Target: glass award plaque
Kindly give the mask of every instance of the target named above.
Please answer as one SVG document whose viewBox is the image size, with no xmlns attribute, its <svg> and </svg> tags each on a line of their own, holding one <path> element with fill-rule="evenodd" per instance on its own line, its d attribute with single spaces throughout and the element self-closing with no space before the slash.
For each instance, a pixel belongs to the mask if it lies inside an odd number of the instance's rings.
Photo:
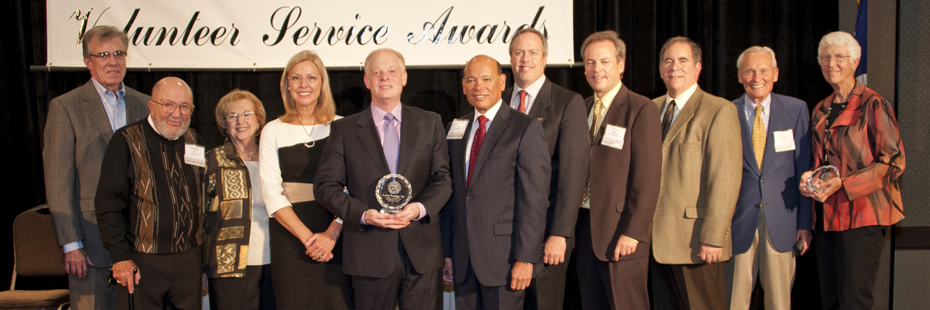
<svg viewBox="0 0 930 310">
<path fill-rule="evenodd" d="M 406 178 L 398 174 L 388 174 L 381 178 L 377 184 L 375 190 L 375 196 L 378 202 L 382 207 L 379 212 L 392 214 L 400 211 L 407 205 L 412 198 L 412 186 Z"/>
<path fill-rule="evenodd" d="M 805 188 L 809 191 L 818 193 L 824 190 L 822 188 L 817 186 L 817 180 L 825 181 L 833 178 L 838 177 L 839 173 L 838 169 L 832 165 L 826 165 L 817 168 L 813 171 L 805 182 Z"/>
</svg>

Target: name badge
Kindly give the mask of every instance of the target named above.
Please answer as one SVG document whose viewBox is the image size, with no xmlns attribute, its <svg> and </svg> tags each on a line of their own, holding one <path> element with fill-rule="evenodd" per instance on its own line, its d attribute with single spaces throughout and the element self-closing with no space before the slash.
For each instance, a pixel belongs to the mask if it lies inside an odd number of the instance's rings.
<svg viewBox="0 0 930 310">
<path fill-rule="evenodd" d="M 446 138 L 450 140 L 461 139 L 464 135 L 467 127 L 469 123 L 469 120 L 461 119 L 455 119 L 452 123 L 449 131 Z"/>
<path fill-rule="evenodd" d="M 185 150 L 184 159 L 186 164 L 188 164 L 200 167 L 205 167 L 205 150 L 203 146 L 191 144 L 185 144 Z"/>
<path fill-rule="evenodd" d="M 626 128 L 611 125 L 607 124 L 601 144 L 610 147 L 617 149 L 622 149 L 624 142 L 624 137 L 626 130 Z"/>
<path fill-rule="evenodd" d="M 774 143 L 775 151 L 777 152 L 792 151 L 796 149 L 793 132 L 792 128 L 784 131 L 773 131 L 774 139 Z"/>
</svg>

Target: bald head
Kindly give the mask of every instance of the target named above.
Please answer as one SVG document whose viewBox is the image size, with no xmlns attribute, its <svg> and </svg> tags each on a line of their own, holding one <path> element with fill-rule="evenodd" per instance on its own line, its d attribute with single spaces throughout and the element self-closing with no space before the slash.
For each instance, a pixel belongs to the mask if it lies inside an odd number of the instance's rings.
<svg viewBox="0 0 930 310">
<path fill-rule="evenodd" d="M 194 108 L 191 89 L 186 82 L 176 77 L 166 77 L 156 83 L 152 91 L 152 100 L 148 102 L 149 111 L 156 129 L 160 135 L 170 140 L 174 140 L 181 136 L 187 130 L 190 123 L 190 115 Z"/>
<path fill-rule="evenodd" d="M 503 72 L 500 63 L 495 59 L 485 55 L 477 55 L 467 62 L 463 72 L 463 79 L 462 81 L 464 94 L 469 102 L 479 113 L 483 114 L 490 109 L 501 100 L 502 91 L 506 82 L 506 76 Z"/>
</svg>

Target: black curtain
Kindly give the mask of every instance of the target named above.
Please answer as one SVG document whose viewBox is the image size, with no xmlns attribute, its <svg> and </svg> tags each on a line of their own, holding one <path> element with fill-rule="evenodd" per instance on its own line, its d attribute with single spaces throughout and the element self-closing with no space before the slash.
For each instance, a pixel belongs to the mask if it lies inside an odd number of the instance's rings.
<svg viewBox="0 0 930 310">
<path fill-rule="evenodd" d="M 700 87 L 713 94 L 734 100 L 744 92 L 736 77 L 736 59 L 743 50 L 753 45 L 765 45 L 773 48 L 777 55 L 780 79 L 775 85 L 775 92 L 802 98 L 812 107 L 831 92 L 829 85 L 825 83 L 815 60 L 817 44 L 822 36 L 838 27 L 838 0 L 818 1 L 774 0 L 770 1 L 718 0 L 574 0 L 574 49 L 579 63 L 578 49 L 588 34 L 602 30 L 616 30 L 627 45 L 626 71 L 622 82 L 634 91 L 652 98 L 664 94 L 665 88 L 658 74 L 658 51 L 667 39 L 674 36 L 686 36 L 697 42 L 703 49 L 703 68 L 699 81 Z M 9 227 L 18 213 L 45 202 L 41 154 L 42 136 L 48 102 L 53 98 L 87 82 L 90 76 L 85 70 L 70 72 L 29 71 L 31 65 L 43 65 L 46 60 L 46 2 L 42 0 L 3 1 L 0 19 L 0 44 L 2 51 L 0 62 L 0 100 L 6 104 L 0 115 L 2 122 L 3 161 L 7 166 L 3 192 L 7 205 L 0 220 L 0 227 Z M 193 89 L 196 107 L 191 126 L 201 133 L 208 148 L 220 144 L 223 138 L 216 128 L 213 114 L 216 102 L 222 95 L 235 88 L 250 90 L 262 100 L 270 120 L 283 113 L 278 85 L 281 72 L 212 71 L 146 72 L 131 70 L 124 79 L 126 85 L 146 93 L 163 76 L 177 76 L 187 81 Z M 408 69 L 408 83 L 401 98 L 404 103 L 438 112 L 446 122 L 471 110 L 462 93 L 460 69 L 436 70 Z M 366 108 L 370 99 L 360 71 L 329 71 L 338 115 L 350 115 Z M 584 78 L 582 66 L 550 68 L 545 71 L 549 79 L 586 97 L 593 94 Z M 8 278 L 12 265 L 12 239 L 8 228 L 0 232 L 0 253 L 0 279 Z M 498 59 L 507 68 L 510 60 Z"/>
</svg>

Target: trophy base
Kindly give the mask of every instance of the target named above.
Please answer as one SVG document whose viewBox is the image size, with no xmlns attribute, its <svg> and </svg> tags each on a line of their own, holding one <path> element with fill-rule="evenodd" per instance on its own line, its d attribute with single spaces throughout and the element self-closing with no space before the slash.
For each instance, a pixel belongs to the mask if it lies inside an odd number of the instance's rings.
<svg viewBox="0 0 930 310">
<path fill-rule="evenodd" d="M 382 208 L 378 211 L 381 213 L 383 213 L 394 214 L 399 212 L 402 211 L 402 208 Z"/>
</svg>

